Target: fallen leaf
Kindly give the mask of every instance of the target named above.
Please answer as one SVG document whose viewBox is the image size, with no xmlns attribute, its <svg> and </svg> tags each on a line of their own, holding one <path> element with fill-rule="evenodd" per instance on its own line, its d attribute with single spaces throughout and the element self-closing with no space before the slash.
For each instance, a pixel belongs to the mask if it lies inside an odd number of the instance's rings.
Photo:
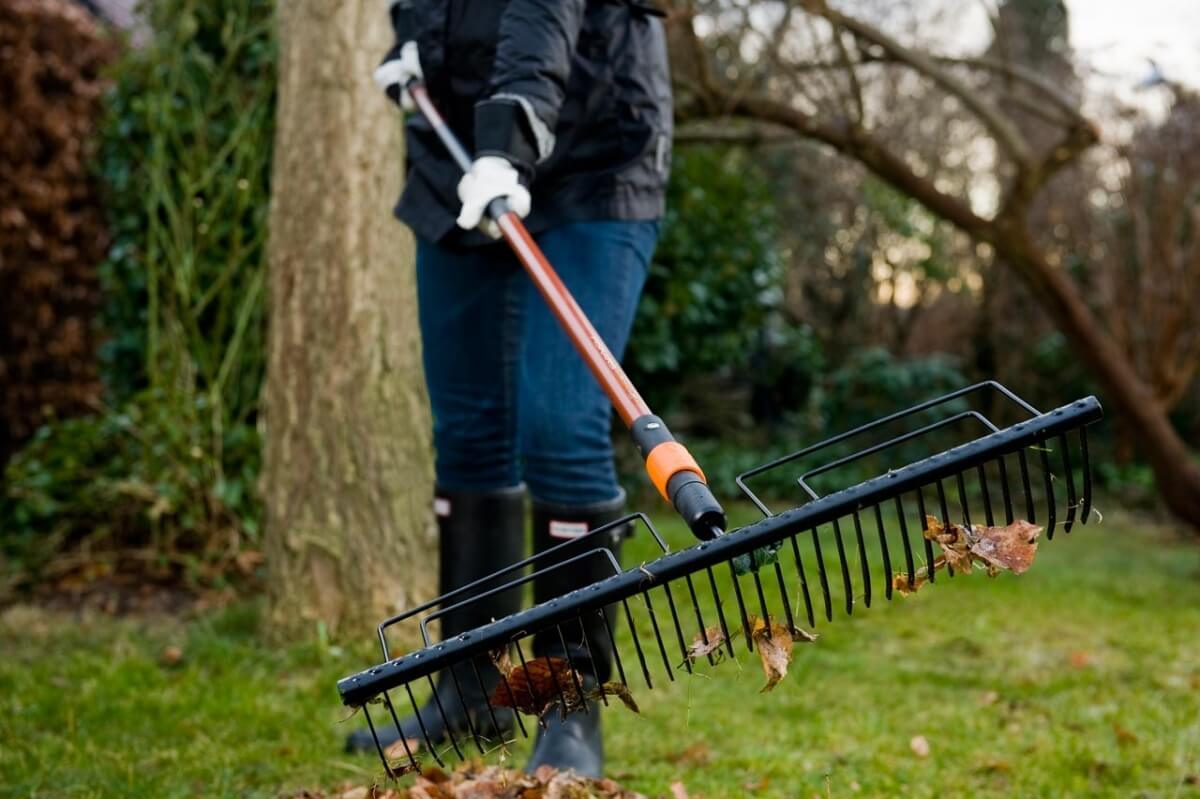
<svg viewBox="0 0 1200 799">
<path fill-rule="evenodd" d="M 491 697 L 492 704 L 501 707 L 508 707 L 528 715 L 541 716 L 556 704 L 565 703 L 564 712 L 571 712 L 582 707 L 584 699 L 578 690 L 582 679 L 565 658 L 537 657 L 518 665 L 511 665 L 507 670 L 501 669 L 502 678 L 497 684 Z"/>
<path fill-rule="evenodd" d="M 690 799 L 689 795 L 683 783 L 678 781 L 677 781 L 670 784 L 669 788 L 673 799 Z"/>
<path fill-rule="evenodd" d="M 599 700 L 603 696 L 613 696 L 617 698 L 630 710 L 635 713 L 641 713 L 627 685 L 619 682 L 612 681 L 604 683 L 597 688 L 586 693 L 586 698 L 593 701 Z"/>
<path fill-rule="evenodd" d="M 974 540 L 969 545 L 971 555 L 992 568 L 1010 571 L 1015 574 L 1020 574 L 1028 570 L 1032 564 L 1037 550 L 1037 539 L 1044 528 L 1022 520 L 1017 520 L 1011 524 L 1001 527 L 986 527 L 974 526 L 969 529 Z"/>
<path fill-rule="evenodd" d="M 979 703 L 984 706 L 989 706 L 995 704 L 1000 698 L 998 693 L 994 691 L 984 691 L 979 698 Z"/>
<path fill-rule="evenodd" d="M 759 655 L 767 681 L 759 693 L 769 692 L 785 677 L 792 657 L 793 639 L 792 632 L 782 624 L 769 624 L 769 620 L 754 618 L 753 637 L 755 647 Z"/>
<path fill-rule="evenodd" d="M 673 753 L 667 755 L 667 760 L 676 764 L 691 766 L 705 766 L 711 761 L 711 750 L 707 744 L 701 742 L 692 745 L 679 752 Z"/>
<path fill-rule="evenodd" d="M 924 566 L 914 571 L 913 580 L 909 581 L 908 572 L 897 572 L 893 578 L 893 588 L 903 596 L 911 595 L 927 582 L 930 574 L 929 568 Z M 944 566 L 946 562 L 945 557 L 939 557 L 934 562 L 933 567 L 934 571 Z"/>
<path fill-rule="evenodd" d="M 183 651 L 180 647 L 172 645 L 165 647 L 160 656 L 160 661 L 167 666 L 176 666 L 180 664 L 184 657 Z"/>
<path fill-rule="evenodd" d="M 1068 661 L 1072 667 L 1079 669 L 1083 669 L 1087 668 L 1091 665 L 1092 657 L 1090 653 L 1086 651 L 1080 650 L 1071 652 L 1068 657 Z"/>
<path fill-rule="evenodd" d="M 1114 723 L 1113 728 L 1118 743 L 1124 745 L 1135 744 L 1139 740 L 1136 734 L 1124 727 L 1118 723 Z"/>
<path fill-rule="evenodd" d="M 415 755 L 418 751 L 420 746 L 420 741 L 416 739 L 409 739 L 405 740 L 401 739 L 396 741 L 385 749 L 385 757 L 391 760 L 408 760 L 409 752 L 411 752 Z M 407 751 L 405 747 L 406 742 L 408 746 Z"/>
<path fill-rule="evenodd" d="M 922 735 L 916 735 L 910 741 L 910 748 L 917 757 L 926 758 L 930 755 L 931 750 L 930 745 L 926 737 Z"/>
<path fill-rule="evenodd" d="M 764 776 L 756 780 L 743 783 L 741 787 L 745 792 L 752 793 L 756 793 L 765 790 L 769 787 L 769 778 Z"/>
<path fill-rule="evenodd" d="M 708 628 L 695 636 L 687 651 L 687 659 L 693 662 L 716 652 L 718 661 L 723 655 L 721 648 L 726 641 L 726 637 L 721 627 L 717 626 Z M 730 637 L 736 637 L 736 631 Z"/>
</svg>

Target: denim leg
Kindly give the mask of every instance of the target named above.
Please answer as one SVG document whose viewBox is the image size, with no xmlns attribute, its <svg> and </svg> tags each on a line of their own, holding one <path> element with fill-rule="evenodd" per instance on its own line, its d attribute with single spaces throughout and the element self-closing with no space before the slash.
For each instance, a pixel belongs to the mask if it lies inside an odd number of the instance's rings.
<svg viewBox="0 0 1200 799">
<path fill-rule="evenodd" d="M 524 478 L 533 497 L 541 502 L 577 506 L 612 500 L 621 493 L 614 469 L 610 432 L 612 412 L 610 402 L 569 341 L 537 290 L 525 281 L 525 329 L 522 343 L 518 395 L 520 448 L 524 464 Z M 659 230 L 658 222 L 577 222 L 557 227 L 538 235 L 537 242 L 616 358 L 622 358 Z"/>
<path fill-rule="evenodd" d="M 441 489 L 465 491 L 490 491 L 517 485 L 521 481 L 517 452 L 516 381 L 526 280 L 512 256 L 500 245 L 463 252 L 452 251 L 418 240 L 416 263 L 418 302 L 425 377 L 432 408 L 436 479 Z"/>
</svg>

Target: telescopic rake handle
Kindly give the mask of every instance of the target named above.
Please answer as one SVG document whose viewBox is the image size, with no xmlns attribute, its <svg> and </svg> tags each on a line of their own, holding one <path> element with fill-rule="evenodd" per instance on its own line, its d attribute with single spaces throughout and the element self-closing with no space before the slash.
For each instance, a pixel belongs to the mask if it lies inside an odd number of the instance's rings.
<svg viewBox="0 0 1200 799">
<path fill-rule="evenodd" d="M 722 533 L 726 524 L 725 512 L 708 487 L 702 470 L 687 449 L 675 440 L 664 422 L 653 413 L 557 274 L 516 213 L 512 212 L 504 199 L 496 199 L 488 206 L 488 216 L 495 222 L 504 238 L 621 417 L 645 461 L 647 473 L 660 494 L 673 506 L 699 539 L 708 540 Z M 457 164 L 465 172 L 471 168 L 471 158 L 430 99 L 423 84 L 412 80 L 405 86 L 418 110 L 426 118 Z"/>
</svg>

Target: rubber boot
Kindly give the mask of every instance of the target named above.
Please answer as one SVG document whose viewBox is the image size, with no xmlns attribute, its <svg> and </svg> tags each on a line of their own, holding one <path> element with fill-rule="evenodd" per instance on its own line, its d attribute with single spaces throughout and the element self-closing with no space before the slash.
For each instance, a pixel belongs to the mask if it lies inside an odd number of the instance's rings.
<svg viewBox="0 0 1200 799">
<path fill-rule="evenodd" d="M 571 769 L 581 776 L 599 778 L 603 769 L 603 748 L 600 719 L 601 704 L 589 701 L 585 709 L 563 716 L 557 708 L 547 713 L 538 732 L 533 752 L 525 770 L 531 773 L 544 764 L 559 770 Z M 580 623 L 568 623 L 534 637 L 535 654 L 570 658 L 581 679 L 585 693 L 595 688 L 598 680 L 607 683 L 611 671 L 612 645 L 601 614 L 593 613 Z M 624 493 L 609 502 L 580 507 L 557 506 L 533 501 L 533 537 L 535 550 L 540 552 L 616 520 L 624 515 Z M 534 583 L 535 601 L 540 603 L 609 577 L 616 573 L 607 558 L 592 556 L 576 562 L 570 566 L 536 577 Z M 552 559 L 535 564 L 540 569 L 598 546 L 606 546 L 619 560 L 621 540 L 629 533 L 624 524 L 608 535 L 579 542 L 580 546 L 567 547 Z M 563 652 L 564 638 L 568 652 Z"/>
<path fill-rule="evenodd" d="M 437 491 L 435 504 L 439 533 L 439 592 L 440 596 L 485 577 L 525 556 L 524 485 L 492 492 Z M 494 743 L 510 739 L 513 726 L 512 710 L 501 708 L 494 709 L 495 723 L 486 703 L 500 676 L 488 658 L 475 658 L 478 679 L 470 661 L 440 673 L 434 685 L 441 710 L 432 695 L 418 712 L 401 719 L 399 731 L 395 724 L 375 725 L 381 745 L 386 748 L 400 739 L 400 734 L 424 749 L 428 742 L 440 747 L 451 731 L 460 741 L 471 735 L 468 718 L 480 736 Z M 442 639 L 447 639 L 520 610 L 522 593 L 516 588 L 440 616 Z M 346 751 L 375 751 L 370 729 L 360 729 L 347 736 Z M 475 595 L 519 576 L 515 573 L 478 587 Z M 448 602 L 453 605 L 467 598 L 465 594 Z"/>
</svg>

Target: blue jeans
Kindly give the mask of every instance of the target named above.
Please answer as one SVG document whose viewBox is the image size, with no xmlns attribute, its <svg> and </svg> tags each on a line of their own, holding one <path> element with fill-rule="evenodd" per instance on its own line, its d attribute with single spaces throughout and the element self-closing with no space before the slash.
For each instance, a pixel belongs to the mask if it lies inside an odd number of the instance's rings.
<svg viewBox="0 0 1200 799">
<path fill-rule="evenodd" d="M 526 483 L 533 498 L 542 502 L 575 506 L 611 500 L 620 494 L 612 458 L 610 403 L 507 246 L 499 244 L 466 251 L 451 251 L 420 240 L 417 249 L 417 284 L 425 375 L 433 411 L 437 485 L 446 490 L 488 491 Z M 622 357 L 659 230 L 658 222 L 597 221 L 566 224 L 543 232 L 535 239 L 616 358 Z"/>
</svg>

